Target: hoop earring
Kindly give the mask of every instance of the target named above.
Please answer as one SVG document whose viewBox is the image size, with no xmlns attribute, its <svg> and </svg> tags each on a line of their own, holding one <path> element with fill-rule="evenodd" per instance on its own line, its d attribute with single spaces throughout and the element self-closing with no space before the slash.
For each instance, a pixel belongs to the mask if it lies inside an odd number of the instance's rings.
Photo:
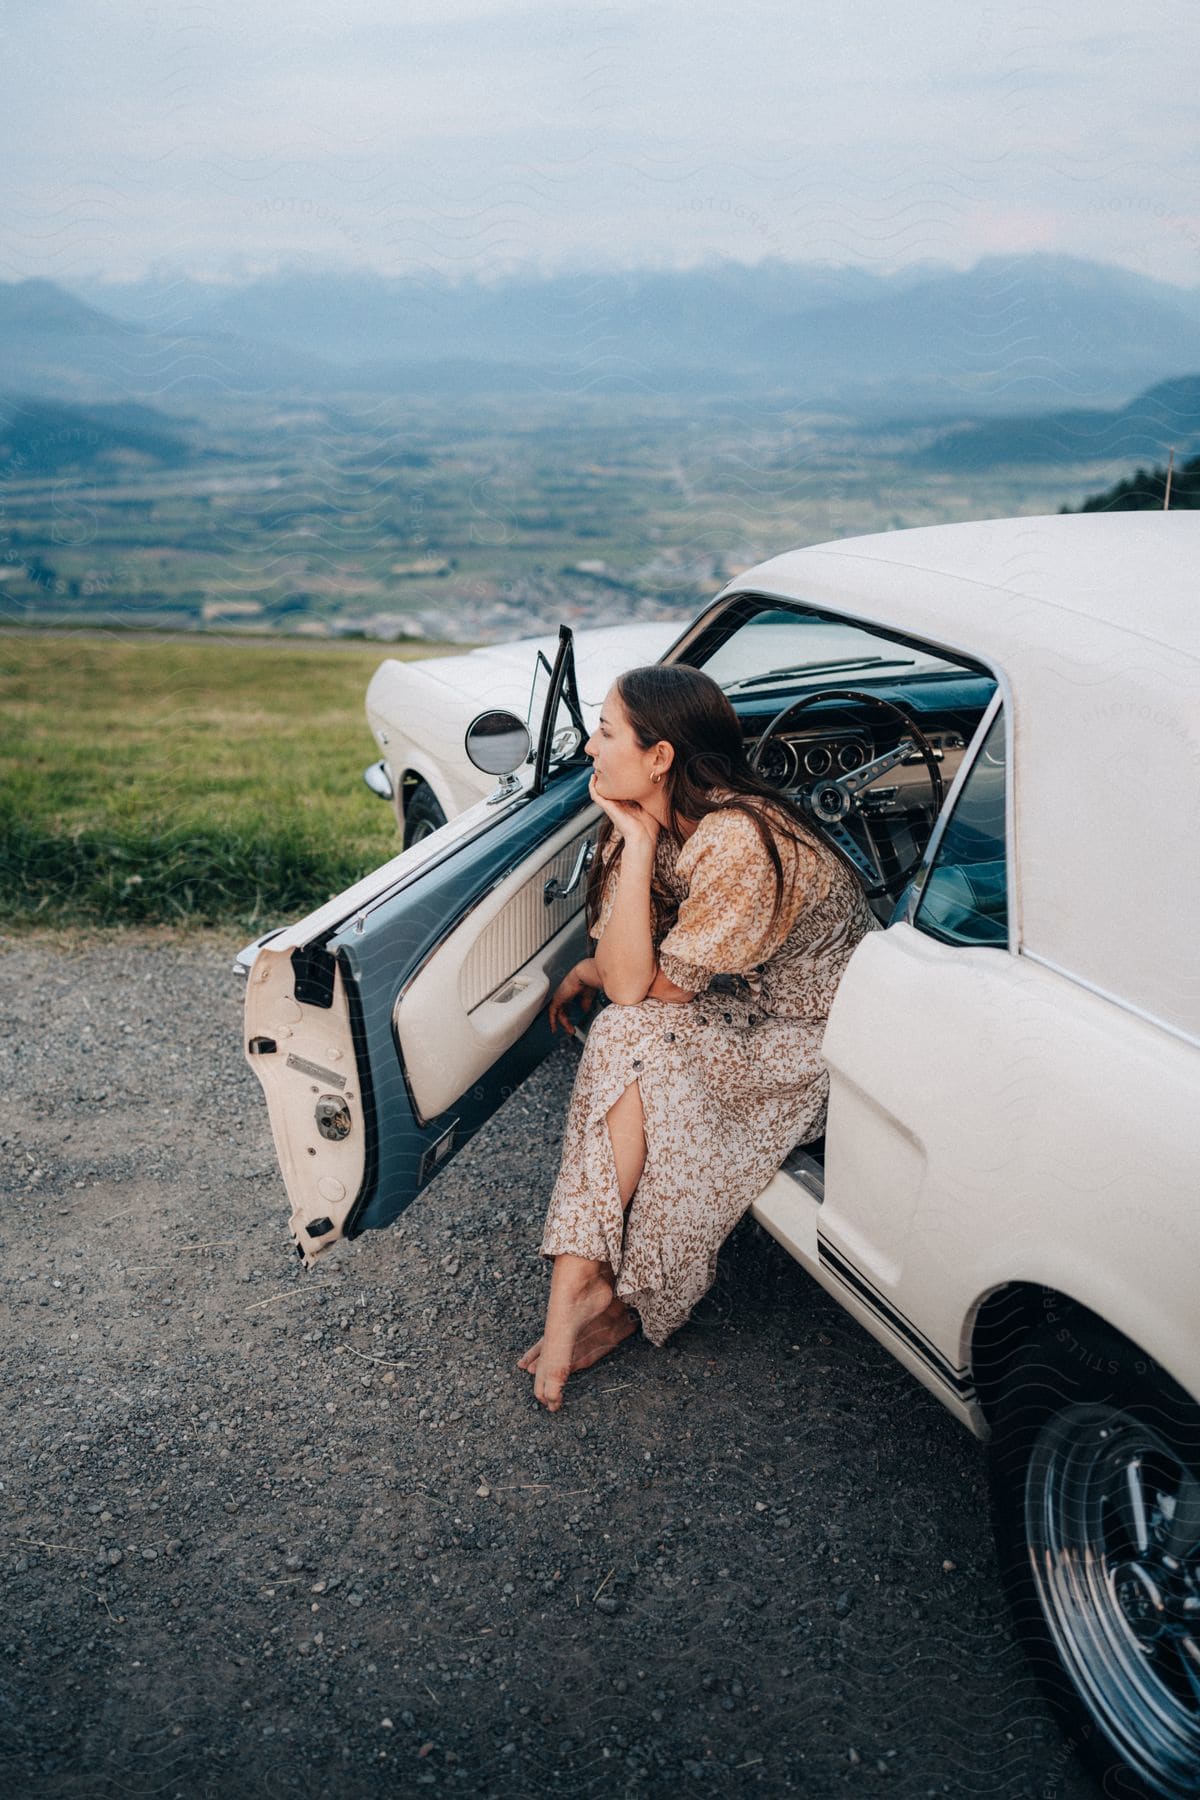
<svg viewBox="0 0 1200 1800">
<path fill-rule="evenodd" d="M 652 774 L 652 783 L 658 784 L 661 780 L 661 773 L 656 772 Z"/>
</svg>

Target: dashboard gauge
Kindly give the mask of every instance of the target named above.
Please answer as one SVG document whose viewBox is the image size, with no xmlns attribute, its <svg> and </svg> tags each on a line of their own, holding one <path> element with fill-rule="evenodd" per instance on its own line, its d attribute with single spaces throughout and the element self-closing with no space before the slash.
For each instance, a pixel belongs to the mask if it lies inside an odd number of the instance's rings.
<svg viewBox="0 0 1200 1800">
<path fill-rule="evenodd" d="M 790 746 L 781 738 L 773 738 L 763 748 L 759 755 L 758 770 L 765 780 L 776 786 L 782 787 L 787 783 L 794 771 L 794 757 Z"/>
<path fill-rule="evenodd" d="M 861 767 L 867 759 L 866 747 L 859 741 L 851 740 L 840 747 L 837 758 L 839 766 L 843 771 L 850 771 Z"/>
<path fill-rule="evenodd" d="M 833 758 L 829 748 L 820 744 L 812 746 L 804 753 L 803 762 L 805 770 L 813 776 L 819 776 L 827 773 L 832 766 Z"/>
</svg>

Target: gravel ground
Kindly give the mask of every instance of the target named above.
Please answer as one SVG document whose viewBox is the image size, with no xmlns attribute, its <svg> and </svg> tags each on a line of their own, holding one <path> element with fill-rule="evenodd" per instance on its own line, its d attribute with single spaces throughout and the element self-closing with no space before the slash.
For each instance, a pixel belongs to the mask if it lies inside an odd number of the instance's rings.
<svg viewBox="0 0 1200 1800">
<path fill-rule="evenodd" d="M 538 1332 L 548 1282 L 536 1248 L 577 1052 L 566 1042 L 393 1229 L 339 1248 L 310 1276 L 295 1262 L 261 1094 L 240 1053 L 240 994 L 224 939 L 0 939 L 5 1366 L 0 1617 L 0 1784 L 31 1796 L 367 1796 L 430 1788 L 485 1795 L 873 1793 L 1085 1799 L 1091 1793 L 1032 1693 L 1003 1613 L 985 1519 L 981 1455 L 976 1443 L 749 1220 L 726 1245 L 717 1286 L 665 1351 L 636 1339 L 571 1383 L 562 1413 L 544 1415 L 514 1360 Z"/>
</svg>

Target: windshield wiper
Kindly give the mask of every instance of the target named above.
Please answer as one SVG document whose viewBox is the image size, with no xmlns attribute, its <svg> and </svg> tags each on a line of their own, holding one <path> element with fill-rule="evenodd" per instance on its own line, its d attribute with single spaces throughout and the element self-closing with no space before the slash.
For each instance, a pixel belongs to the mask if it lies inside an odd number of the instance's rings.
<svg viewBox="0 0 1200 1800">
<path fill-rule="evenodd" d="M 896 659 L 873 655 L 865 657 L 825 663 L 815 663 L 783 667 L 767 671 L 763 674 L 744 678 L 729 685 L 724 691 L 728 694 L 758 685 L 804 674 L 840 673 L 875 667 L 914 667 L 916 659 Z"/>
</svg>

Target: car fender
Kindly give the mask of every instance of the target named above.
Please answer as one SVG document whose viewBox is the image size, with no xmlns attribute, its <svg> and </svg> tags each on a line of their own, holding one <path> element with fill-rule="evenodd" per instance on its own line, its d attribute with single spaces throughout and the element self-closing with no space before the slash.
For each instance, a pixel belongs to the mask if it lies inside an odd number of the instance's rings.
<svg viewBox="0 0 1200 1800">
<path fill-rule="evenodd" d="M 480 782 L 465 753 L 465 731 L 483 705 L 428 670 L 427 664 L 402 662 L 388 658 L 379 665 L 368 684 L 365 704 L 368 724 L 391 773 L 394 793 L 400 797 L 405 770 L 413 770 L 429 783 L 448 818 L 491 790 Z"/>
<path fill-rule="evenodd" d="M 973 1362 L 977 1321 L 989 1297 L 1014 1283 L 1041 1290 L 1038 1309 L 1057 1314 L 1064 1297 L 1091 1310 L 1200 1399 L 1200 1335 L 1196 1314 L 1195 1271 L 1200 1262 L 1200 1219 L 1194 1202 L 1200 1183 L 1194 1126 L 1200 1071 L 1200 1048 L 1062 977 L 1029 968 L 1038 1003 L 1025 1010 L 1011 1043 L 1015 1054 L 1004 1074 L 1008 1123 L 1014 1126 L 1003 1148 L 980 1140 L 975 1179 L 957 1184 L 953 1193 L 934 1176 L 917 1205 L 894 1302 L 965 1368 Z M 1070 1317 L 1055 1318 L 1066 1346 L 1070 1350 Z"/>
<path fill-rule="evenodd" d="M 1147 1215 L 1138 1210 L 1117 1221 L 1111 1214 L 1095 1221 L 1096 1231 L 1090 1242 L 1070 1249 L 1060 1242 L 1046 1242 L 1016 1256 L 994 1258 L 988 1283 L 970 1298 L 961 1294 L 961 1363 L 974 1371 L 979 1360 L 979 1320 L 1006 1291 L 1024 1290 L 1012 1337 L 1000 1353 L 1015 1352 L 1035 1325 L 1050 1325 L 1066 1359 L 1078 1358 L 1085 1368 L 1088 1353 L 1072 1331 L 1072 1307 L 1084 1307 L 1132 1345 L 1140 1360 L 1135 1372 L 1145 1376 L 1155 1363 L 1200 1403 L 1200 1357 L 1196 1341 L 1194 1263 L 1180 1267 L 1177 1277 L 1164 1284 L 1150 1265 L 1135 1226 Z"/>
<path fill-rule="evenodd" d="M 1200 1335 L 1195 1326 L 1194 1271 L 1200 1260 L 1200 1167 L 1193 1125 L 1200 1082 L 1200 1045 L 1039 962 L 1032 953 L 948 946 L 902 922 L 863 941 L 844 974 L 822 1044 L 832 1081 L 818 1238 L 821 1264 L 847 1303 L 908 1364 L 922 1360 L 945 1390 L 967 1395 L 976 1319 L 988 1295 L 1010 1283 L 1044 1284 L 1090 1308 L 1160 1362 L 1186 1390 L 1200 1395 Z"/>
<path fill-rule="evenodd" d="M 410 743 L 401 743 L 396 749 L 395 760 L 387 759 L 391 771 L 398 814 L 402 822 L 405 777 L 415 777 L 424 782 L 434 794 L 448 820 L 495 791 L 498 779 L 477 770 L 464 758 L 464 767 L 450 772 L 417 746 Z"/>
</svg>

